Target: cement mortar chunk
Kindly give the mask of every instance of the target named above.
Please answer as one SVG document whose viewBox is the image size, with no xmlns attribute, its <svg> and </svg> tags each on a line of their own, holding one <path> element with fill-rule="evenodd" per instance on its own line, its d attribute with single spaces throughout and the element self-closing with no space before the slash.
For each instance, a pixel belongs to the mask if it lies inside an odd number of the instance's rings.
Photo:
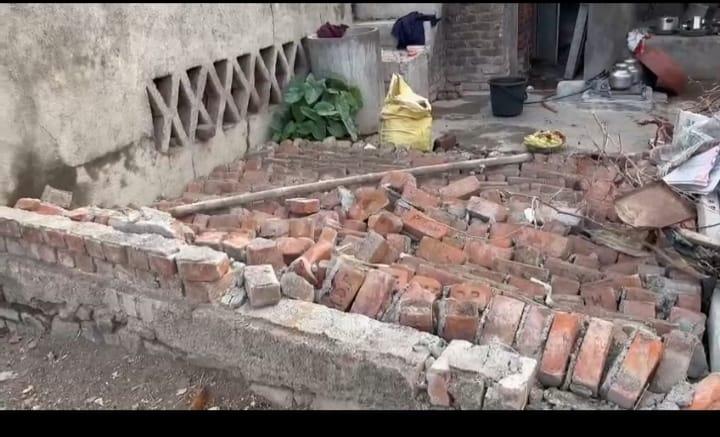
<svg viewBox="0 0 720 437">
<path fill-rule="evenodd" d="M 453 340 L 428 370 L 428 390 L 432 404 L 448 406 L 448 399 L 455 399 L 454 408 L 471 408 L 477 405 L 474 399 L 469 399 L 470 405 L 461 405 L 465 396 L 457 397 L 453 390 L 459 388 L 464 392 L 467 388 L 466 384 L 475 384 L 477 390 L 483 391 L 487 387 L 482 409 L 507 409 L 520 410 L 525 407 L 531 389 L 535 382 L 538 364 L 535 359 L 523 357 L 508 348 L 495 344 L 477 346 L 464 340 Z M 459 386 L 457 381 L 462 381 Z"/>
<path fill-rule="evenodd" d="M 255 308 L 276 304 L 281 299 L 281 289 L 280 284 L 271 265 L 255 265 L 245 267 L 244 272 L 245 289 L 247 290 L 250 305 Z"/>
</svg>

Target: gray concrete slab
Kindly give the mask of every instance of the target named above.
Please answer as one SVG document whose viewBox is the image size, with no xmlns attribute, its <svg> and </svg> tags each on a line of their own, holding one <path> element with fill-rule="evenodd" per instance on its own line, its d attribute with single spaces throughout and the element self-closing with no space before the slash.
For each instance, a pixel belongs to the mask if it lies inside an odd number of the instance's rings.
<svg viewBox="0 0 720 437">
<path fill-rule="evenodd" d="M 639 126 L 636 122 L 656 116 L 665 116 L 674 122 L 679 104 L 672 101 L 667 104 L 657 104 L 649 111 L 631 105 L 603 105 L 584 103 L 576 96 L 546 103 L 558 112 L 551 111 L 538 104 L 525 105 L 522 115 L 509 118 L 495 117 L 491 114 L 490 97 L 488 92 L 467 93 L 462 99 L 433 102 L 433 138 L 445 132 L 455 134 L 461 147 L 475 149 L 486 147 L 503 151 L 523 151 L 523 137 L 539 129 L 558 129 L 567 136 L 567 147 L 583 150 L 596 150 L 593 140 L 601 144 L 603 136 L 593 114 L 597 114 L 598 119 L 607 124 L 608 133 L 613 136 L 616 143 L 619 134 L 623 150 L 628 153 L 640 152 L 648 149 L 649 145 L 648 141 L 655 137 L 655 125 Z M 619 147 L 611 143 L 607 148 L 607 152 L 617 152 Z M 538 100 L 542 96 L 530 94 L 528 101 Z"/>
</svg>

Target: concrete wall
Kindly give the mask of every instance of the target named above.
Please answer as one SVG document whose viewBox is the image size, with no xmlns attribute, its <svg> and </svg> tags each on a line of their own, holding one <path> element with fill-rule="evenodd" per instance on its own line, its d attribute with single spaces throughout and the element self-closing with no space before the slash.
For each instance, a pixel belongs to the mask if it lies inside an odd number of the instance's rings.
<svg viewBox="0 0 720 437">
<path fill-rule="evenodd" d="M 627 33 L 637 25 L 637 4 L 629 3 L 590 3 L 588 11 L 588 24 L 586 42 L 584 52 L 584 69 L 583 78 L 586 80 L 598 74 L 604 69 L 608 69 L 616 62 L 627 57 L 630 53 L 627 47 Z"/>
<path fill-rule="evenodd" d="M 138 5 L 104 4 L 5 4 L 0 7 L 0 60 L 0 131 L 0 204 L 9 203 L 22 196 L 39 196 L 46 183 L 75 193 L 76 204 L 91 203 L 106 205 L 149 202 L 160 195 L 179 195 L 186 181 L 209 172 L 214 166 L 242 155 L 250 142 L 264 139 L 269 106 L 297 65 L 287 65 L 293 60 L 298 42 L 324 22 L 351 21 L 349 4 L 249 4 L 144 4 Z M 246 81 L 235 78 L 232 104 L 224 102 L 223 84 L 230 91 L 230 77 L 220 77 L 235 60 L 245 68 Z M 165 93 L 167 108 L 151 108 L 146 87 L 162 76 L 168 79 L 154 83 Z M 207 81 L 204 99 L 190 94 Z M 214 112 L 225 113 L 225 120 L 217 120 Z M 192 140 L 199 123 L 198 140 Z M 267 80 L 253 79 L 267 73 Z M 212 134 L 203 136 L 203 128 Z"/>
<path fill-rule="evenodd" d="M 441 9 L 442 3 L 353 3 L 353 15 L 358 21 L 369 20 L 383 20 L 399 18 L 411 12 L 415 11 L 427 14 L 436 14 L 441 17 Z"/>
</svg>

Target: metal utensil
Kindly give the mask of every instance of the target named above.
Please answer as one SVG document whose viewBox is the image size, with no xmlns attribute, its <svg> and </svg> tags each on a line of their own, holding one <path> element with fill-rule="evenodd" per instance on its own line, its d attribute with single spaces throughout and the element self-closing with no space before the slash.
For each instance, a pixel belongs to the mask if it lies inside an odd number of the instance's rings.
<svg viewBox="0 0 720 437">
<path fill-rule="evenodd" d="M 676 30 L 678 27 L 679 22 L 678 21 L 678 17 L 666 16 L 658 18 L 657 29 L 664 32 L 670 32 Z"/>
<path fill-rule="evenodd" d="M 609 80 L 610 87 L 615 90 L 624 90 L 630 88 L 633 84 L 633 76 L 629 70 L 625 69 L 617 69 L 610 73 Z"/>
</svg>

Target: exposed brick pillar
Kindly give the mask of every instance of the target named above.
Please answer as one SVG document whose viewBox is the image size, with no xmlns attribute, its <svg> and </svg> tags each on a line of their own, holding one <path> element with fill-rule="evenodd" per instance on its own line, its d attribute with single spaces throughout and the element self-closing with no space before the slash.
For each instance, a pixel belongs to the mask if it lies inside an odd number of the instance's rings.
<svg viewBox="0 0 720 437">
<path fill-rule="evenodd" d="M 508 74 L 510 68 L 507 49 L 504 45 L 503 24 L 504 15 L 509 5 L 498 3 L 450 3 L 445 5 L 445 17 L 446 62 L 445 69 L 448 91 L 472 91 L 488 89 L 487 79 L 491 77 Z"/>
</svg>

